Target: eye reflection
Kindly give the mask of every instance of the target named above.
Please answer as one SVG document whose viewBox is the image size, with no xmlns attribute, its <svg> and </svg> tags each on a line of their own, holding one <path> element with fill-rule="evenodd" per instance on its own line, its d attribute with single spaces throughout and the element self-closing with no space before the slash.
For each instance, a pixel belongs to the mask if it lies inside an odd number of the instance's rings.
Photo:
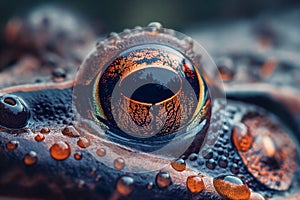
<svg viewBox="0 0 300 200">
<path fill-rule="evenodd" d="M 182 54 L 171 48 L 164 46 L 151 44 L 134 47 L 120 54 L 107 68 L 99 77 L 95 87 L 95 96 L 97 103 L 97 113 L 102 121 L 130 136 L 141 138 L 146 138 L 155 136 L 168 135 L 185 127 L 196 117 L 203 118 L 200 111 L 203 109 L 208 109 L 208 107 L 202 108 L 210 97 L 209 96 L 206 85 L 198 71 L 193 67 L 192 63 L 185 58 Z"/>
</svg>

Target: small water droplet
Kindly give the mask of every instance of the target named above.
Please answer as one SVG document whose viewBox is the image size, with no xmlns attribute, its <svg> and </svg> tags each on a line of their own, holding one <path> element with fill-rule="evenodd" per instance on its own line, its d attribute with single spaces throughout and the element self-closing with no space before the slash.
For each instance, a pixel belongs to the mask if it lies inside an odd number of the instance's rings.
<svg viewBox="0 0 300 200">
<path fill-rule="evenodd" d="M 14 150 L 18 147 L 19 143 L 18 141 L 13 140 L 6 143 L 6 148 L 9 150 Z"/>
<path fill-rule="evenodd" d="M 153 189 L 154 185 L 154 183 L 153 182 L 149 182 L 147 185 L 147 189 L 149 190 Z"/>
<path fill-rule="evenodd" d="M 74 154 L 74 158 L 77 160 L 81 160 L 82 158 L 82 153 L 78 151 L 79 152 L 75 152 Z"/>
<path fill-rule="evenodd" d="M 126 196 L 133 192 L 134 186 L 134 179 L 128 176 L 123 176 L 119 178 L 117 182 L 116 187 L 117 191 L 123 196 Z"/>
<path fill-rule="evenodd" d="M 84 180 L 79 180 L 77 186 L 77 187 L 81 189 L 82 188 L 84 187 L 86 183 L 85 182 Z"/>
<path fill-rule="evenodd" d="M 194 153 L 193 153 L 189 156 L 189 160 L 192 161 L 196 161 L 198 158 L 198 154 Z"/>
<path fill-rule="evenodd" d="M 95 181 L 98 182 L 100 181 L 102 177 L 100 176 L 102 175 L 98 175 L 95 177 Z"/>
<path fill-rule="evenodd" d="M 122 170 L 124 168 L 125 164 L 125 160 L 124 159 L 119 157 L 120 158 L 115 159 L 114 161 L 114 165 L 115 169 Z"/>
<path fill-rule="evenodd" d="M 90 172 L 90 175 L 94 175 L 96 172 L 96 168 L 94 167 L 92 167 L 89 172 Z"/>
<path fill-rule="evenodd" d="M 161 29 L 163 27 L 161 23 L 157 22 L 152 22 L 148 24 L 148 27 L 153 27 L 157 29 Z"/>
<path fill-rule="evenodd" d="M 206 161 L 206 167 L 209 169 L 214 170 L 216 166 L 216 161 L 213 159 L 208 159 L 210 160 Z"/>
<path fill-rule="evenodd" d="M 186 184 L 189 191 L 193 193 L 200 193 L 205 187 L 203 179 L 198 175 L 193 175 L 195 176 L 189 176 L 187 179 L 187 180 Z"/>
<path fill-rule="evenodd" d="M 40 131 L 40 133 L 45 134 L 51 133 L 49 132 L 51 131 L 50 128 L 46 127 L 43 127 Z"/>
<path fill-rule="evenodd" d="M 230 199 L 249 199 L 251 194 L 251 193 L 247 185 L 242 182 L 239 178 L 232 176 L 222 176 L 213 179 L 213 183 L 216 190 L 222 197 Z"/>
<path fill-rule="evenodd" d="M 169 173 L 164 171 L 161 171 L 157 174 L 156 179 L 156 183 L 158 187 L 162 189 L 166 188 L 170 186 L 172 182 L 171 177 Z"/>
<path fill-rule="evenodd" d="M 65 69 L 61 68 L 56 68 L 52 71 L 53 81 L 57 82 L 61 82 L 65 80 L 67 75 Z"/>
<path fill-rule="evenodd" d="M 43 134 L 39 133 L 35 135 L 34 139 L 38 142 L 40 142 L 44 140 L 45 138 L 45 136 Z"/>
<path fill-rule="evenodd" d="M 69 137 L 79 137 L 80 135 L 78 131 L 72 126 L 68 126 L 66 127 L 62 130 L 62 134 Z"/>
<path fill-rule="evenodd" d="M 96 152 L 98 156 L 102 157 L 106 155 L 106 150 L 104 148 L 100 148 L 99 150 L 98 148 Z"/>
<path fill-rule="evenodd" d="M 32 151 L 29 152 L 29 153 L 25 155 L 24 159 L 24 163 L 27 165 L 32 165 L 36 163 L 37 161 L 37 156 L 36 152 Z"/>
<path fill-rule="evenodd" d="M 85 148 L 89 146 L 90 144 L 89 140 L 85 138 L 79 138 L 78 142 L 77 140 L 77 145 L 82 148 Z"/>
<path fill-rule="evenodd" d="M 66 142 L 60 141 L 58 142 L 57 142 L 50 147 L 50 154 L 52 157 L 53 158 L 57 160 L 63 160 L 67 159 L 70 155 L 71 151 L 70 147 Z"/>
<path fill-rule="evenodd" d="M 233 131 L 232 136 L 234 144 L 238 151 L 242 151 L 243 152 L 247 151 L 251 148 L 253 141 L 253 137 L 250 131 L 246 125 L 242 123 L 238 123 L 233 129 Z"/>
<path fill-rule="evenodd" d="M 185 161 L 181 158 L 178 159 L 171 162 L 171 166 L 177 171 L 181 172 L 185 170 L 186 169 L 186 165 Z"/>
</svg>

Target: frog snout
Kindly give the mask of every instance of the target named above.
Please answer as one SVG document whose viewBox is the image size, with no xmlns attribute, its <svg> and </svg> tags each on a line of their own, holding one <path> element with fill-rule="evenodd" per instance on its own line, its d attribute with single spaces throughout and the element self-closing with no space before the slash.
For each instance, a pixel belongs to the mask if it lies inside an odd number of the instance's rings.
<svg viewBox="0 0 300 200">
<path fill-rule="evenodd" d="M 30 113 L 28 107 L 24 101 L 20 98 L 18 96 L 9 94 L 4 94 L 6 95 L 0 96 L 0 126 L 11 129 L 17 129 L 25 127 L 27 125 L 30 115 Z"/>
</svg>

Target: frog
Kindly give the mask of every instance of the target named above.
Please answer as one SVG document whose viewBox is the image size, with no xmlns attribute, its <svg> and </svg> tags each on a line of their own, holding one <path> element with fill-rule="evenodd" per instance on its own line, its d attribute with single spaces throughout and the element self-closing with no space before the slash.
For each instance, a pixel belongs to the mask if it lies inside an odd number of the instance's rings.
<svg viewBox="0 0 300 200">
<path fill-rule="evenodd" d="M 242 44 L 229 46 L 223 45 L 230 40 L 233 44 L 232 32 L 228 33 L 226 27 L 197 32 L 190 31 L 190 35 L 202 44 L 211 54 L 216 64 L 207 56 L 212 67 L 198 75 L 194 67 L 197 59 L 205 59 L 205 50 L 201 50 L 202 57 L 195 56 L 191 46 L 198 45 L 192 39 L 171 29 L 164 29 L 160 23 L 154 22 L 143 28 L 139 26 L 132 29 L 126 29 L 121 33 L 110 33 L 107 38 L 97 38 L 93 29 L 75 15 L 57 7 L 46 6 L 37 8 L 23 18 L 13 18 L 7 23 L 1 56 L 0 107 L 0 194 L 2 198 L 81 199 L 270 199 L 299 199 L 299 120 L 300 107 L 299 78 L 299 45 L 295 42 L 282 39 L 280 26 L 276 29 L 246 22 L 230 27 Z M 179 115 L 191 119 L 193 123 L 180 127 L 167 125 L 158 132 L 149 132 L 147 138 L 141 135 L 145 132 L 131 131 L 128 118 L 137 123 L 138 117 L 125 118 L 122 102 L 128 100 L 125 94 L 117 98 L 117 106 L 110 108 L 107 104 L 113 96 L 109 83 L 118 75 L 124 84 L 130 75 L 117 70 L 119 66 L 135 72 L 139 70 L 129 68 L 133 66 L 142 67 L 140 73 L 149 74 L 147 70 L 162 65 L 162 61 L 173 68 L 157 73 L 157 78 L 162 73 L 173 77 L 179 65 L 187 78 L 179 81 L 198 82 L 191 90 L 199 92 L 194 108 L 201 111 L 189 116 L 186 110 Z M 181 106 L 193 104 L 181 96 L 182 89 L 175 88 L 172 94 L 156 101 L 162 101 L 164 105 Z M 127 95 L 135 98 L 131 103 L 136 110 L 142 108 L 140 101 L 147 101 L 150 97 L 143 92 L 139 95 Z M 167 124 L 171 123 L 178 111 L 174 111 L 165 119 Z M 284 14 L 279 18 L 285 22 L 296 17 Z M 214 34 L 223 36 L 218 40 L 210 39 Z M 290 25 L 291 32 L 299 32 L 296 26 Z M 158 96 L 169 91 L 160 87 Z M 243 35 L 244 29 L 251 30 L 248 35 Z M 104 70 L 99 70 L 100 66 L 105 66 Z M 59 20 L 50 13 L 55 13 Z M 70 23 L 70 28 L 63 25 Z M 136 59 L 136 64 L 129 60 Z"/>
</svg>

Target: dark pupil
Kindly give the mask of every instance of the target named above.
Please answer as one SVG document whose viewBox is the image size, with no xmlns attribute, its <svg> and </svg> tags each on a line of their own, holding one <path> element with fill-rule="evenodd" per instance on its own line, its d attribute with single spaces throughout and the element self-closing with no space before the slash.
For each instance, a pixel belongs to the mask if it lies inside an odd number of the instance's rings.
<svg viewBox="0 0 300 200">
<path fill-rule="evenodd" d="M 140 87 L 135 91 L 131 97 L 131 99 L 142 102 L 155 104 L 156 103 L 160 102 L 173 96 L 174 94 L 170 89 L 165 87 L 165 86 L 154 83 L 150 83 L 152 84 L 147 84 Z"/>
</svg>

